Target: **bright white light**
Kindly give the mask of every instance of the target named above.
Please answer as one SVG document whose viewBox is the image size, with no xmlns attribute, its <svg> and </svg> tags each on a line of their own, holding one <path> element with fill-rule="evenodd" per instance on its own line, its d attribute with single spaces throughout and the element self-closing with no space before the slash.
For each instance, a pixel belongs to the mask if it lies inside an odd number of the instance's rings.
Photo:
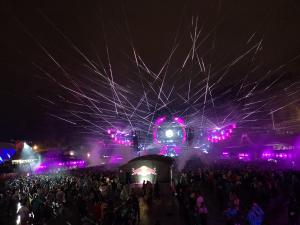
<svg viewBox="0 0 300 225">
<path fill-rule="evenodd" d="M 21 221 L 20 222 L 20 218 L 21 220 L 20 215 L 18 215 L 16 220 L 16 224 L 19 225 Z M 17 204 L 17 211 L 16 212 L 18 213 L 21 207 L 21 205 L 19 201 Z"/>
<path fill-rule="evenodd" d="M 18 160 L 12 160 L 12 164 L 18 164 L 31 163 L 38 160 L 39 159 L 23 159 L 25 160 L 20 159 Z"/>
<path fill-rule="evenodd" d="M 35 144 L 33 147 L 34 150 L 37 150 L 38 148 L 37 144 L 36 146 Z"/>
<path fill-rule="evenodd" d="M 23 150 L 28 150 L 32 148 L 25 142 L 24 141 Z"/>
<path fill-rule="evenodd" d="M 169 129 L 167 130 L 166 130 L 165 135 L 167 138 L 171 138 L 175 135 L 174 134 L 173 130 Z"/>
<path fill-rule="evenodd" d="M 70 155 L 73 156 L 74 154 L 74 152 L 72 151 L 70 151 Z"/>
<path fill-rule="evenodd" d="M 18 212 L 19 211 L 21 207 L 21 203 L 19 201 L 17 204 L 17 214 Z"/>
<path fill-rule="evenodd" d="M 87 153 L 87 157 L 89 158 L 90 157 L 90 153 Z"/>
<path fill-rule="evenodd" d="M 145 166 L 142 166 L 136 169 L 132 168 L 132 175 L 146 176 L 151 175 L 157 175 L 156 170 L 156 168 L 153 168 L 153 169 L 149 167 Z"/>
<path fill-rule="evenodd" d="M 20 223 L 20 216 L 19 214 L 16 220 L 16 224 L 19 225 Z"/>
</svg>

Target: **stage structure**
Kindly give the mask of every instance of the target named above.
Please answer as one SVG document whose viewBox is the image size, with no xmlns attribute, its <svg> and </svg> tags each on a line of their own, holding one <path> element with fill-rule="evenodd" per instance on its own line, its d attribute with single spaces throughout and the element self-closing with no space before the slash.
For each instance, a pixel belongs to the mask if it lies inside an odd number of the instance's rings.
<svg viewBox="0 0 300 225">
<path fill-rule="evenodd" d="M 169 157 L 157 155 L 147 155 L 133 159 L 126 164 L 120 167 L 121 177 L 127 182 L 140 184 L 144 181 L 149 181 L 152 183 L 158 182 L 161 183 L 167 183 L 171 181 L 172 171 L 173 159 Z"/>
<path fill-rule="evenodd" d="M 271 143 L 264 145 L 264 148 L 261 154 L 261 158 L 265 160 L 271 161 L 272 160 L 294 160 L 295 157 L 296 159 L 296 147 L 292 145 L 284 143 L 274 142 L 276 143 Z"/>
<path fill-rule="evenodd" d="M 229 139 L 232 134 L 233 130 L 236 128 L 236 124 L 234 123 L 221 127 L 217 127 L 211 130 L 208 130 L 207 133 L 207 138 L 209 142 L 213 143 L 217 143 L 224 140 Z"/>
<path fill-rule="evenodd" d="M 107 130 L 107 132 L 110 136 L 114 143 L 121 145 L 127 146 L 131 146 L 133 145 L 132 136 L 132 131 L 128 130 L 123 130 L 112 128 L 111 128 Z"/>
<path fill-rule="evenodd" d="M 177 156 L 181 153 L 182 148 L 186 142 L 187 136 L 186 130 L 186 126 L 183 119 L 179 117 L 173 117 L 170 119 L 166 116 L 162 116 L 157 119 L 154 124 L 153 131 L 153 141 L 154 143 L 159 145 L 161 149 L 160 150 L 160 155 L 170 156 L 171 157 Z"/>
<path fill-rule="evenodd" d="M 113 146 L 126 148 L 133 150 L 133 153 L 139 156 L 149 154 L 155 154 L 172 157 L 176 157 L 187 152 L 192 149 L 198 151 L 202 154 L 209 154 L 212 148 L 219 145 L 223 142 L 228 141 L 233 135 L 235 129 L 236 131 L 237 125 L 235 122 L 231 122 L 218 126 L 211 122 L 206 122 L 204 127 L 198 120 L 179 117 L 178 115 L 167 114 L 160 114 L 160 116 L 156 117 L 152 124 L 152 136 L 149 128 L 148 131 L 142 130 L 138 130 L 137 128 L 125 126 L 123 123 L 115 127 L 111 127 L 107 128 L 107 132 L 108 138 Z M 245 155 L 240 155 L 240 157 L 246 160 L 249 158 L 247 154 Z"/>
</svg>

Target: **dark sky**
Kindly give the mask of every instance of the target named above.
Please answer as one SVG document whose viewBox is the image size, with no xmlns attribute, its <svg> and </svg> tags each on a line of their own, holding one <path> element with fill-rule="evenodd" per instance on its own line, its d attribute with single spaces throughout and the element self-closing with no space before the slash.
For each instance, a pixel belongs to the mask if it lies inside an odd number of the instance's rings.
<svg viewBox="0 0 300 225">
<path fill-rule="evenodd" d="M 51 98 L 54 92 L 59 95 L 60 90 L 43 75 L 36 65 L 40 66 L 48 72 L 55 73 L 59 70 L 40 47 L 45 46 L 50 53 L 73 74 L 85 72 L 80 65 L 81 59 L 71 46 L 69 42 L 59 33 L 58 28 L 75 45 L 89 57 L 96 60 L 96 54 L 102 59 L 105 55 L 105 45 L 109 46 L 112 52 L 112 63 L 117 74 L 122 74 L 117 78 L 120 83 L 130 75 L 131 68 L 121 61 L 121 55 L 131 54 L 128 40 L 133 42 L 137 50 L 153 71 L 158 72 L 164 61 L 169 54 L 177 34 L 181 47 L 177 53 L 178 57 L 188 54 L 186 44 L 190 41 L 188 35 L 181 35 L 190 32 L 192 18 L 198 18 L 198 22 L 203 28 L 203 34 L 212 32 L 210 47 L 214 43 L 215 49 L 210 57 L 216 66 L 221 65 L 226 58 L 232 56 L 238 56 L 245 48 L 245 42 L 254 34 L 253 41 L 263 40 L 263 49 L 257 56 L 257 61 L 263 71 L 285 64 L 300 53 L 300 2 L 296 0 L 250 0 L 240 1 L 236 0 L 184 1 L 180 0 L 148 1 L 129 0 L 122 1 L 21 1 L 3 0 L 1 6 L 0 69 L 0 99 L 1 103 L 0 118 L 0 139 L 6 140 L 19 138 L 23 139 L 42 140 L 78 136 L 78 130 L 64 122 L 53 118 L 47 114 L 59 109 L 40 101 L 37 96 Z M 289 78 L 299 81 L 300 67 L 300 61 L 296 60 L 285 66 L 284 71 L 289 74 Z M 245 66 L 235 68 L 233 79 L 241 79 L 247 71 Z M 230 86 L 230 81 L 227 80 L 225 86 Z M 209 48 L 204 46 L 203 51 Z"/>
</svg>

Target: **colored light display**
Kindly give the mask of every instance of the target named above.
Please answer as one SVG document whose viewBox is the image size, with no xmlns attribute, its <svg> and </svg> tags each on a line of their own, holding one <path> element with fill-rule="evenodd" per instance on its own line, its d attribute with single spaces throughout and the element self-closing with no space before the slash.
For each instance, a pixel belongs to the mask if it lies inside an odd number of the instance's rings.
<svg viewBox="0 0 300 225">
<path fill-rule="evenodd" d="M 249 161 L 250 159 L 250 155 L 247 153 L 239 153 L 238 156 L 239 161 L 240 160 Z"/>
<path fill-rule="evenodd" d="M 13 157 L 16 152 L 14 149 L 9 149 L 1 148 L 0 151 L 0 164 L 5 162 L 5 161 L 9 160 Z"/>
<path fill-rule="evenodd" d="M 181 147 L 177 146 L 170 146 L 167 145 L 163 146 L 160 150 L 160 155 L 168 156 L 173 157 L 178 156 L 178 155 L 181 151 Z"/>
<path fill-rule="evenodd" d="M 295 146 L 291 145 L 289 145 L 281 143 L 274 143 L 265 145 L 267 148 L 277 151 L 285 150 L 283 151 L 294 150 L 295 148 Z"/>
<path fill-rule="evenodd" d="M 174 134 L 173 130 L 169 129 L 170 130 L 166 130 L 165 135 L 167 138 L 171 138 L 175 135 Z"/>
<path fill-rule="evenodd" d="M 153 133 L 153 139 L 154 143 L 161 145 L 161 147 L 160 154 L 173 157 L 178 155 L 179 154 L 181 150 L 181 146 L 186 143 L 186 127 L 182 118 L 178 117 L 174 117 L 170 120 L 168 120 L 167 116 L 158 117 L 154 124 Z"/>
<path fill-rule="evenodd" d="M 132 176 L 137 176 L 137 179 L 138 183 L 143 183 L 143 181 L 149 181 L 153 183 L 155 182 L 155 178 L 157 175 L 157 173 L 156 168 L 151 168 L 147 166 L 144 165 L 136 169 L 132 168 Z"/>
<path fill-rule="evenodd" d="M 113 129 L 108 129 L 107 132 L 110 136 L 114 143 L 125 146 L 132 146 L 133 144 L 132 140 L 132 136 L 130 132 L 126 131 L 120 131 L 122 130 L 111 128 Z"/>
<path fill-rule="evenodd" d="M 263 152 L 261 157 L 263 158 L 261 159 L 275 159 L 273 158 L 282 159 L 290 159 L 292 158 L 292 154 L 290 153 L 279 153 L 267 152 Z"/>
<path fill-rule="evenodd" d="M 24 159 L 21 159 L 17 160 L 12 160 L 12 164 L 24 164 L 33 163 L 38 161 L 38 159 L 26 159 L 22 160 Z"/>
<path fill-rule="evenodd" d="M 59 161 L 53 162 L 44 162 L 40 164 L 35 168 L 35 172 L 37 173 L 46 172 L 49 170 L 55 169 L 58 170 L 63 170 L 77 168 L 81 168 L 85 167 L 85 161 L 83 160 L 72 160 L 74 161 L 69 161 L 63 162 Z"/>
<path fill-rule="evenodd" d="M 156 170 L 156 168 L 153 168 L 153 169 L 149 167 L 145 166 L 142 166 L 136 169 L 132 168 L 132 175 L 138 175 L 142 176 L 153 175 L 157 175 Z"/>
<path fill-rule="evenodd" d="M 236 124 L 229 124 L 229 125 L 222 127 L 216 127 L 215 129 L 208 131 L 208 138 L 207 136 L 208 141 L 212 142 L 213 143 L 217 143 L 221 141 L 225 140 L 231 137 L 231 133 L 232 134 L 234 129 L 236 128 Z"/>
</svg>

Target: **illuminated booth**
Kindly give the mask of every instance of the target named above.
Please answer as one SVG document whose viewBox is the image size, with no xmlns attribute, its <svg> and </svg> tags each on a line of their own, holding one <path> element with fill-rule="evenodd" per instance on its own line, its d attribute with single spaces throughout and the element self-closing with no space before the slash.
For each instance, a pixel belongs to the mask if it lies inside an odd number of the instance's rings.
<svg viewBox="0 0 300 225">
<path fill-rule="evenodd" d="M 161 183 L 167 183 L 171 181 L 173 164 L 173 159 L 169 157 L 158 155 L 148 155 L 139 157 L 133 159 L 126 164 L 120 167 L 120 174 L 122 179 L 127 183 L 136 183 L 140 184 L 144 181 L 149 181 L 152 183 L 158 182 Z"/>
</svg>

